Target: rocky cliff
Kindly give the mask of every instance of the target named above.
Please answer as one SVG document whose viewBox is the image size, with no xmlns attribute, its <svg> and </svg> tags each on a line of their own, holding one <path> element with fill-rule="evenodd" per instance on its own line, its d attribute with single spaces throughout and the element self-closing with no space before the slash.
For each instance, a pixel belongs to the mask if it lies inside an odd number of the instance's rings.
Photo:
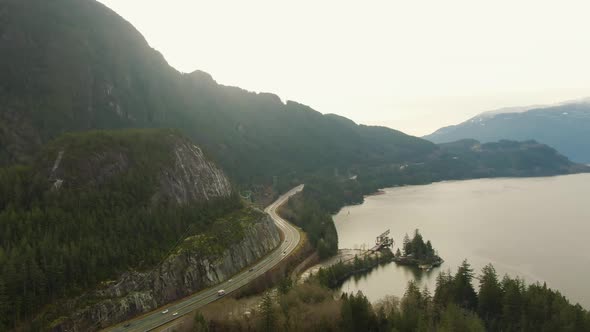
<svg viewBox="0 0 590 332">
<path fill-rule="evenodd" d="M 307 106 L 294 102 L 284 102 L 276 95 L 269 93 L 257 93 L 219 84 L 208 74 L 200 71 L 184 74 L 169 66 L 162 55 L 150 47 L 139 31 L 114 12 L 95 0 L 2 0 L 0 4 L 0 130 L 0 165 L 29 162 L 44 144 L 65 132 L 102 129 L 141 128 L 175 128 L 183 130 L 191 139 L 214 156 L 216 161 L 233 180 L 245 186 L 268 184 L 273 175 L 287 180 L 281 189 L 288 189 L 288 179 L 321 170 L 338 168 L 342 170 L 354 165 L 396 162 L 423 158 L 437 148 L 434 144 L 390 129 L 361 126 L 347 119 L 325 116 Z"/>
<path fill-rule="evenodd" d="M 46 168 L 44 172 L 53 185 L 54 189 L 83 188 L 103 187 L 132 173 L 139 173 L 152 185 L 153 190 L 151 203 L 172 202 L 182 205 L 190 203 L 200 203 L 214 199 L 230 197 L 232 191 L 230 182 L 221 169 L 205 156 L 202 150 L 182 135 L 173 130 L 153 130 L 95 131 L 65 135 L 53 142 L 45 152 L 41 164 Z"/>
<path fill-rule="evenodd" d="M 241 239 L 224 250 L 212 251 L 210 247 L 202 247 L 199 243 L 203 236 L 199 235 L 186 239 L 179 249 L 164 260 L 158 267 L 146 272 L 128 272 L 117 280 L 104 285 L 101 289 L 68 302 L 64 311 L 73 313 L 68 318 L 63 317 L 53 322 L 51 328 L 55 331 L 88 331 L 100 329 L 142 313 L 152 310 L 165 304 L 226 280 L 231 276 L 259 259 L 275 248 L 281 242 L 278 230 L 269 216 L 257 211 L 246 209 L 238 215 L 234 214 L 228 222 L 241 224 Z M 248 215 L 245 222 L 243 215 Z"/>
<path fill-rule="evenodd" d="M 75 326 L 86 324 L 106 315 L 106 322 L 111 322 L 185 295 L 218 282 L 262 256 L 278 242 L 277 230 L 264 214 L 245 208 L 222 170 L 197 146 L 176 130 L 160 129 L 128 129 L 113 131 L 95 131 L 66 134 L 46 145 L 29 165 L 0 169 L 0 293 L 9 288 L 6 305 L 0 305 L 0 332 L 7 326 L 17 329 L 34 330 L 69 322 Z M 105 310 L 116 312 L 116 317 L 109 317 Z M 123 302 L 107 302 L 115 297 Z M 69 317 L 75 312 L 79 314 L 75 320 Z M 97 307 L 89 305 L 105 302 Z"/>
<path fill-rule="evenodd" d="M 231 187 L 227 178 L 218 167 L 205 157 L 201 149 L 195 145 L 186 140 L 180 140 L 175 142 L 173 151 L 175 159 L 172 167 L 162 169 L 160 177 L 160 192 L 164 197 L 173 198 L 178 204 L 185 204 L 192 201 L 205 201 L 213 198 L 226 197 L 231 194 Z"/>
</svg>

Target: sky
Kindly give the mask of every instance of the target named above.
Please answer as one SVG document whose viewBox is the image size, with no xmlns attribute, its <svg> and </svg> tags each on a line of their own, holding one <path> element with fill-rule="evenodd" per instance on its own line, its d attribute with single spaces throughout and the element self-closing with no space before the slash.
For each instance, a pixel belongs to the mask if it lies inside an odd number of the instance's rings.
<svg viewBox="0 0 590 332">
<path fill-rule="evenodd" d="M 207 71 L 220 84 L 237 86 L 251 91 L 276 93 L 282 100 L 293 100 L 310 106 L 320 112 L 342 114 L 358 123 L 387 126 L 414 135 L 426 135 L 443 126 L 459 123 L 481 112 L 505 107 L 555 103 L 590 96 L 590 1 L 498 0 L 395 1 L 300 0 L 294 1 L 270 0 L 228 1 L 169 0 L 99 0 L 129 21 L 143 34 L 151 46 L 161 52 L 171 65 L 182 72 Z"/>
</svg>

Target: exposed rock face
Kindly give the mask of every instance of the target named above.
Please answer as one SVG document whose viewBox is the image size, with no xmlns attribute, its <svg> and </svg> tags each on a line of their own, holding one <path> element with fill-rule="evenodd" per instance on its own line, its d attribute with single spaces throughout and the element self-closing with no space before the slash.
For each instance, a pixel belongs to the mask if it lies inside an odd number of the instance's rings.
<svg viewBox="0 0 590 332">
<path fill-rule="evenodd" d="M 152 310 L 160 306 L 226 280 L 231 276 L 259 259 L 276 247 L 280 241 L 279 233 L 275 225 L 268 215 L 264 215 L 262 219 L 248 226 L 244 231 L 244 236 L 241 241 L 217 255 L 209 256 L 204 255 L 184 249 L 170 256 L 158 267 L 148 272 L 131 272 L 126 274 L 106 288 L 84 296 L 72 301 L 68 305 L 73 313 L 69 319 L 61 321 L 52 328 L 56 331 L 90 331 L 100 329 L 142 313 Z M 81 303 L 94 303 L 84 307 L 80 307 Z"/>
<path fill-rule="evenodd" d="M 185 204 L 192 201 L 203 201 L 212 198 L 217 198 L 228 197 L 231 193 L 231 188 L 230 183 L 222 171 L 214 164 L 206 158 L 200 148 L 186 140 L 175 143 L 174 151 L 175 161 L 173 168 L 168 169 L 164 169 L 160 178 L 161 187 L 161 193 L 169 198 L 171 198 L 180 204 Z"/>
<path fill-rule="evenodd" d="M 105 131 L 88 133 L 84 138 L 88 137 L 106 142 L 99 148 L 85 152 L 86 147 L 77 145 L 81 139 L 77 136 L 66 137 L 55 144 L 57 150 L 49 155 L 50 159 L 44 162 L 48 179 L 52 182 L 54 189 L 64 188 L 99 187 L 118 180 L 117 176 L 128 174 L 132 172 L 150 178 L 156 185 L 152 198 L 153 203 L 165 201 L 182 205 L 207 201 L 231 196 L 232 190 L 230 182 L 221 169 L 205 156 L 202 150 L 188 139 L 172 131 L 160 130 L 144 130 L 125 136 L 127 131 Z M 152 146 L 153 141 L 157 141 L 159 146 Z M 149 150 L 159 150 L 150 155 Z M 163 158 L 158 157 L 158 153 L 164 154 Z M 136 151 L 149 151 L 144 153 Z"/>
</svg>

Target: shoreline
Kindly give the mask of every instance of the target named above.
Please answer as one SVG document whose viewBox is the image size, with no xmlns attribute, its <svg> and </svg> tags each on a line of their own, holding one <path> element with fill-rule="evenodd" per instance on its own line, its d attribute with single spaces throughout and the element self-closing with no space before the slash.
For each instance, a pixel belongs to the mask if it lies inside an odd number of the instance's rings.
<svg viewBox="0 0 590 332">
<path fill-rule="evenodd" d="M 397 189 L 402 188 L 423 186 L 446 183 L 464 182 L 468 181 L 491 180 L 509 180 L 530 179 L 553 178 L 561 177 L 574 176 L 585 174 L 590 175 L 590 172 L 576 172 L 578 173 L 558 174 L 553 175 L 531 176 L 516 176 L 510 177 L 506 176 L 498 177 L 486 177 L 476 178 L 456 179 L 452 179 L 436 181 L 420 184 L 404 184 L 396 185 L 380 188 L 373 192 L 365 194 L 362 194 L 364 198 L 368 197 L 384 195 L 388 193 L 388 190 L 393 189 Z M 356 206 L 364 204 L 364 201 L 359 203 L 353 204 L 344 205 L 340 208 L 338 212 L 332 214 L 332 217 L 336 216 L 343 208 L 347 207 Z"/>
<path fill-rule="evenodd" d="M 386 194 L 386 192 L 387 191 L 383 190 L 388 188 L 382 188 L 384 189 L 379 189 L 376 191 L 375 192 L 363 195 L 363 197 L 377 196 Z"/>
<path fill-rule="evenodd" d="M 396 187 L 385 190 L 388 196 L 367 199 L 364 206 L 351 207 L 349 217 L 346 209 L 333 217 L 341 247 L 361 246 L 361 242 L 372 244 L 372 236 L 390 227 L 396 241 L 395 250 L 404 234 L 419 224 L 426 238 L 430 238 L 444 260 L 441 268 L 433 268 L 434 274 L 448 269 L 454 271 L 464 258 L 478 271 L 491 262 L 499 273 L 522 278 L 528 283 L 545 282 L 553 289 L 557 289 L 571 301 L 587 307 L 588 290 L 580 286 L 580 282 L 546 267 L 547 263 L 537 254 L 548 254 L 548 249 L 535 250 L 533 246 L 540 246 L 541 239 L 550 239 L 563 233 L 561 228 L 554 236 L 551 230 L 552 226 L 544 221 L 542 227 L 533 228 L 525 227 L 536 235 L 525 241 L 530 244 L 517 253 L 518 260 L 508 257 L 507 249 L 495 250 L 481 248 L 484 244 L 491 249 L 494 242 L 491 235 L 497 235 L 499 225 L 513 231 L 506 239 L 511 247 L 518 248 L 517 233 L 523 230 L 518 225 L 534 225 L 534 218 L 544 219 L 559 214 L 559 210 L 552 212 L 551 205 L 538 206 L 530 196 L 538 197 L 538 201 L 551 203 L 557 193 L 562 194 L 564 205 L 555 205 L 554 209 L 561 208 L 573 211 L 567 221 L 559 224 L 580 232 L 588 227 L 579 225 L 588 208 L 579 205 L 578 209 L 584 214 L 574 213 L 580 201 L 576 197 L 588 192 L 589 173 L 539 177 L 512 177 L 443 181 L 430 187 L 418 187 L 402 189 Z M 442 215 L 436 215 L 438 208 L 450 203 L 454 194 L 460 201 L 456 207 L 442 207 L 439 211 L 454 210 L 443 217 L 456 216 L 463 218 L 459 205 L 471 204 L 463 209 L 471 213 L 465 219 L 478 219 L 472 223 L 449 222 L 449 227 L 437 226 Z M 372 296 L 377 296 L 371 283 L 386 276 L 400 276 L 401 280 L 414 279 L 412 275 L 388 266 L 387 272 L 360 284 L 361 289 L 370 289 Z M 453 239 L 446 235 L 454 233 L 450 228 L 473 233 L 470 240 L 462 244 L 447 244 Z M 506 218 L 516 221 L 498 223 L 494 226 L 493 218 L 476 216 L 480 214 L 504 215 L 500 210 L 507 208 L 518 212 L 508 213 Z M 572 259 L 564 259 L 563 264 L 580 273 L 588 269 Z M 586 246 L 577 234 L 573 242 L 582 249 Z M 559 249 L 554 254 L 565 257 L 563 250 Z M 428 284 L 433 275 L 421 278 Z M 521 214 L 517 211 L 526 208 Z M 529 206 L 538 208 L 529 210 Z M 352 290 L 354 284 L 349 282 Z M 397 284 L 392 288 L 399 289 Z M 463 201 L 467 197 L 474 198 Z"/>
</svg>

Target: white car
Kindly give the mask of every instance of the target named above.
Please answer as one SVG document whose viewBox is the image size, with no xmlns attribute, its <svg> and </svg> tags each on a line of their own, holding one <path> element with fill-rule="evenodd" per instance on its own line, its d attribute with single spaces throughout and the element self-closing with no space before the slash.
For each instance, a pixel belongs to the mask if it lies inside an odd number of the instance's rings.
<svg viewBox="0 0 590 332">
<path fill-rule="evenodd" d="M 174 312 L 173 315 L 173 316 L 177 316 L 178 314 L 178 312 Z"/>
<path fill-rule="evenodd" d="M 217 293 L 218 296 L 220 297 L 224 295 L 225 295 L 225 291 L 223 290 L 219 290 Z"/>
<path fill-rule="evenodd" d="M 162 310 L 162 314 L 165 314 L 169 312 L 169 310 L 167 309 L 163 311 Z"/>
</svg>

